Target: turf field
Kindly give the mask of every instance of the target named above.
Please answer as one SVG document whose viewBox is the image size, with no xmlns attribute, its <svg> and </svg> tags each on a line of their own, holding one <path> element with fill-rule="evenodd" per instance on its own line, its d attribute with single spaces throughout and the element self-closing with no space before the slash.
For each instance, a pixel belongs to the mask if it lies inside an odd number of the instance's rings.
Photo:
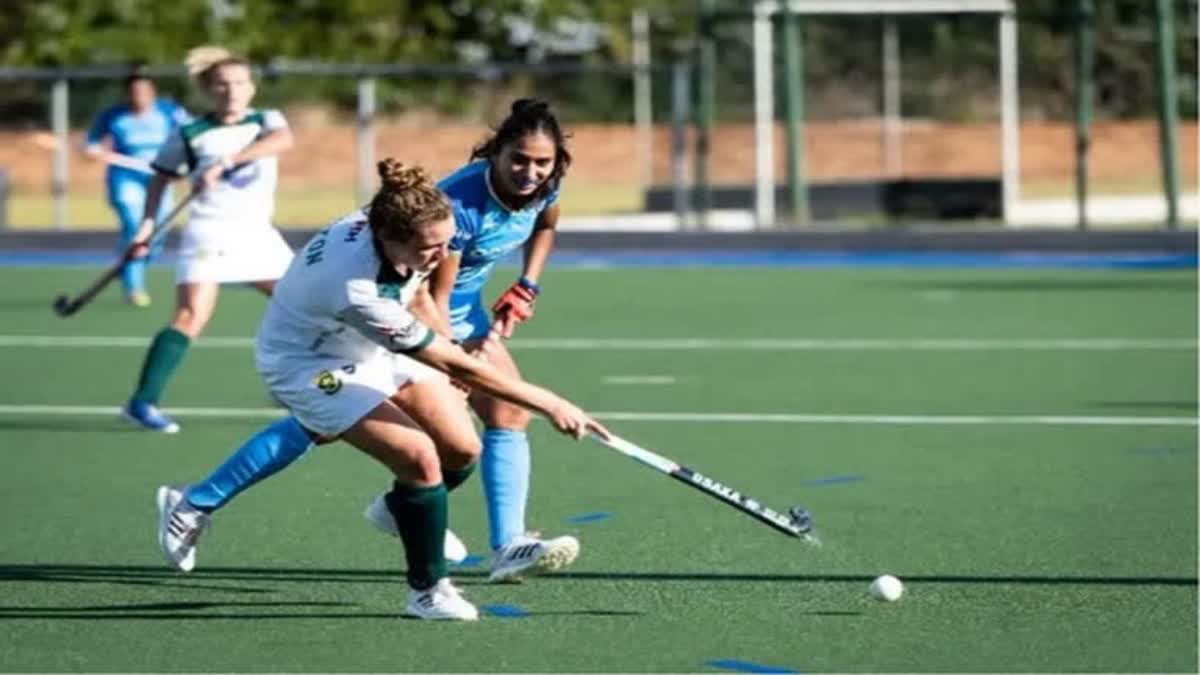
<svg viewBox="0 0 1200 675">
<path fill-rule="evenodd" d="M 570 573 L 509 586 L 485 585 L 480 564 L 456 570 L 456 580 L 487 615 L 476 625 L 435 625 L 396 618 L 403 605 L 399 546 L 366 526 L 360 510 L 386 483 L 385 472 L 344 445 L 327 446 L 232 503 L 202 540 L 195 574 L 166 572 L 154 542 L 154 487 L 197 478 L 272 414 L 244 340 L 208 340 L 190 353 L 166 404 L 180 411 L 183 433 L 169 438 L 130 431 L 113 414 L 132 386 L 145 340 L 165 319 L 169 271 L 154 271 L 155 309 L 137 312 L 108 295 L 69 320 L 49 314 L 53 295 L 84 286 L 97 270 L 0 268 L 0 483 L 0 669 L 7 671 L 762 671 L 1197 671 L 1197 281 L 1195 271 L 822 269 L 557 269 L 547 275 L 537 317 L 512 343 L 528 377 L 572 396 L 632 440 L 692 466 L 778 508 L 803 503 L 813 514 L 825 546 L 809 548 L 593 443 L 574 444 L 535 424 L 532 525 L 548 533 L 575 532 L 585 548 Z M 264 302 L 250 291 L 227 291 L 209 334 L 215 338 L 251 337 Z M 451 523 L 477 554 L 487 543 L 478 481 L 474 479 L 453 497 Z M 876 603 L 866 595 L 869 581 L 882 572 L 902 577 L 908 592 L 897 604 Z"/>
</svg>

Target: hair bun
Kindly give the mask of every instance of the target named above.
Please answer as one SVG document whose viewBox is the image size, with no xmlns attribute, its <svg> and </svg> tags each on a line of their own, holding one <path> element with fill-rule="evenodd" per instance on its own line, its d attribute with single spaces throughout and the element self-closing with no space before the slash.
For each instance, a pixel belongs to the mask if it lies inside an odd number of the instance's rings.
<svg viewBox="0 0 1200 675">
<path fill-rule="evenodd" d="M 191 48 L 185 57 L 184 61 L 189 77 L 196 77 L 218 62 L 232 57 L 233 53 L 223 47 L 208 45 Z"/>
<path fill-rule="evenodd" d="M 377 169 L 383 186 L 394 191 L 404 191 L 424 185 L 432 184 L 429 176 L 421 166 L 407 166 L 402 162 L 393 158 L 387 158 L 377 163 Z"/>
<path fill-rule="evenodd" d="M 548 110 L 549 106 L 547 102 L 538 99 L 530 98 L 522 98 L 514 101 L 511 106 L 511 114 L 515 115 L 528 113 L 539 112 Z"/>
</svg>

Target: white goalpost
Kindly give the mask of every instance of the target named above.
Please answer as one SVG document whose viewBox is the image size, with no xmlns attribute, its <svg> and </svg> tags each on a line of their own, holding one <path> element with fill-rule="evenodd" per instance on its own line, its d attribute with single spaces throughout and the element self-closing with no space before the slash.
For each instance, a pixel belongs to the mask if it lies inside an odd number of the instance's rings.
<svg viewBox="0 0 1200 675">
<path fill-rule="evenodd" d="M 1014 0 L 755 0 L 753 11 L 755 150 L 755 183 L 754 220 L 758 228 L 775 227 L 774 108 L 775 104 L 773 61 L 774 47 L 772 18 L 785 11 L 797 16 L 814 15 L 862 15 L 885 16 L 932 14 L 978 14 L 994 16 L 997 21 L 997 37 L 999 57 L 1002 208 L 1006 222 L 1010 221 L 1020 199 L 1020 153 L 1018 99 L 1017 26 Z M 897 148 L 900 129 L 898 108 L 886 111 L 884 147 Z M 898 79 L 898 69 L 884 69 L 893 72 L 892 79 Z M 891 88 L 898 87 L 898 82 L 892 81 Z"/>
</svg>

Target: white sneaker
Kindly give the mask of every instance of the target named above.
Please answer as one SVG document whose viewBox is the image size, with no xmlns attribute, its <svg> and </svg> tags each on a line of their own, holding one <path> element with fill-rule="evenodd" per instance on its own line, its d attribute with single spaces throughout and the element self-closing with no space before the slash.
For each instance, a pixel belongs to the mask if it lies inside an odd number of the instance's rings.
<svg viewBox="0 0 1200 675">
<path fill-rule="evenodd" d="M 490 582 L 518 581 L 521 574 L 528 572 L 532 573 L 551 572 L 563 569 L 572 563 L 578 556 L 580 549 L 580 543 L 575 537 L 565 536 L 544 540 L 528 534 L 520 536 L 493 552 L 491 562 Z"/>
<path fill-rule="evenodd" d="M 399 532 L 395 520 L 387 506 L 383 494 L 379 494 L 368 506 L 363 515 L 369 522 L 379 530 L 392 536 L 399 537 Z M 468 556 L 468 551 L 464 543 L 451 531 L 447 528 L 444 545 L 444 555 L 447 562 L 453 564 L 461 564 Z"/>
<path fill-rule="evenodd" d="M 171 486 L 161 486 L 157 492 L 156 499 L 159 512 L 158 542 L 165 559 L 176 569 L 183 572 L 190 572 L 195 567 L 195 549 L 198 538 L 210 522 L 210 515 L 193 507 L 187 502 L 181 489 Z"/>
<path fill-rule="evenodd" d="M 421 591 L 410 588 L 405 612 L 407 616 L 430 620 L 450 620 L 473 621 L 480 619 L 477 608 L 462 597 L 459 591 L 450 582 L 448 578 L 442 578 L 431 588 Z"/>
</svg>

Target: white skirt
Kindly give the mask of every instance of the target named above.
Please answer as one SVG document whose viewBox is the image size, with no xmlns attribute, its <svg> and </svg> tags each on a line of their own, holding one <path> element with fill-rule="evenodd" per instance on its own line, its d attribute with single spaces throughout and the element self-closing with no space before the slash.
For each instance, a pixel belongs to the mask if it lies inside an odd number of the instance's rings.
<svg viewBox="0 0 1200 675">
<path fill-rule="evenodd" d="M 273 280 L 281 278 L 292 260 L 294 254 L 279 232 L 270 225 L 250 225 L 222 224 L 218 227 L 208 225 L 198 226 L 189 223 L 182 235 L 176 268 L 176 283 L 234 283 Z"/>
<path fill-rule="evenodd" d="M 325 436 L 334 437 L 340 435 L 409 383 L 446 379 L 446 375 L 409 357 L 382 351 L 378 355 L 362 360 L 315 354 L 257 354 L 258 370 L 272 396 L 289 410 L 305 428 Z"/>
</svg>

